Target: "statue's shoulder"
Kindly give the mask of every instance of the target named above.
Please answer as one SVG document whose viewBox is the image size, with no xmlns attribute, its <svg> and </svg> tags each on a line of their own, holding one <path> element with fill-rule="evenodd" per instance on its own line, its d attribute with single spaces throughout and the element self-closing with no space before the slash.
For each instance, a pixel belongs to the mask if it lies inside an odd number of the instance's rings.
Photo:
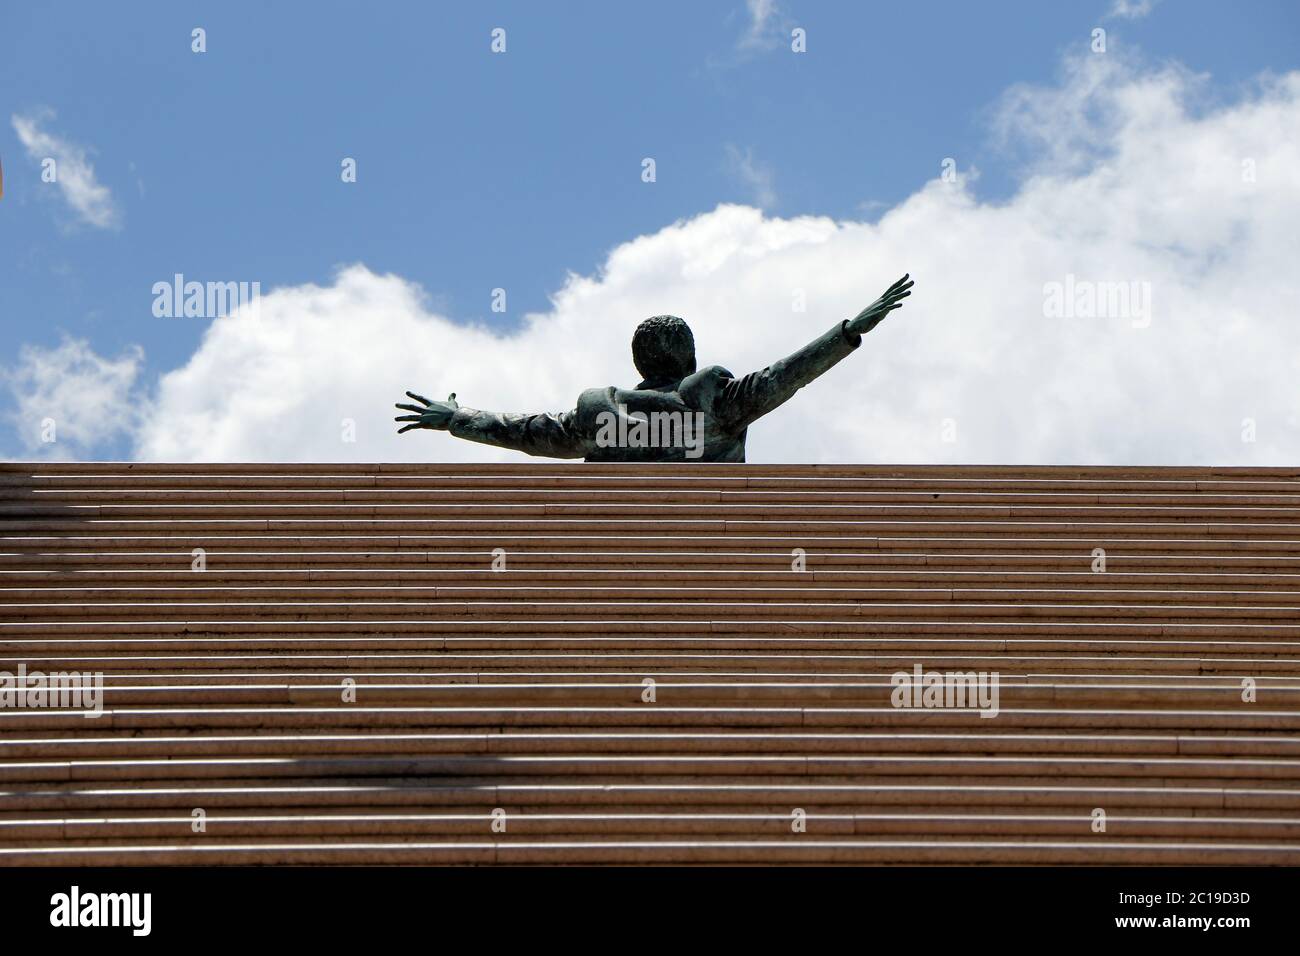
<svg viewBox="0 0 1300 956">
<path fill-rule="evenodd" d="M 697 378 L 708 381 L 720 379 L 729 379 L 734 377 L 728 369 L 719 365 L 712 365 L 699 370 L 683 381 L 683 384 Z"/>
<path fill-rule="evenodd" d="M 579 396 L 576 406 L 579 413 L 589 415 L 615 406 L 617 401 L 616 396 L 618 389 L 614 386 L 608 386 L 585 389 Z"/>
<path fill-rule="evenodd" d="M 706 409 L 712 406 L 713 398 L 729 380 L 733 378 L 729 370 L 721 366 L 713 365 L 698 370 L 682 380 L 678 388 L 679 393 L 687 404 L 696 408 Z"/>
</svg>

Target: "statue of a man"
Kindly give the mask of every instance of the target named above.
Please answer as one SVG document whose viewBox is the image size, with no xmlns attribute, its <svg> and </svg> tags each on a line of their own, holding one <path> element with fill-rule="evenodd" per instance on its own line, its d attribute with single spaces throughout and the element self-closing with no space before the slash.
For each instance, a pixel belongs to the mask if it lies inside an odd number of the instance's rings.
<svg viewBox="0 0 1300 956">
<path fill-rule="evenodd" d="M 844 320 L 795 353 L 767 367 L 738 379 L 716 364 L 697 371 L 693 335 L 683 319 L 667 315 L 648 318 L 637 329 L 632 340 L 633 362 L 644 380 L 632 391 L 611 386 L 583 391 L 574 409 L 563 413 L 518 414 L 481 411 L 456 404 L 454 392 L 445 403 L 432 401 L 411 392 L 405 393 L 421 405 L 397 404 L 397 408 L 414 413 L 394 418 L 406 423 L 398 433 L 414 429 L 446 430 L 456 437 L 517 450 L 532 455 L 592 461 L 669 461 L 744 462 L 747 426 L 793 397 L 794 393 L 832 367 L 860 346 L 861 336 L 874 328 L 909 295 L 913 282 L 905 275 L 853 319 Z"/>
</svg>

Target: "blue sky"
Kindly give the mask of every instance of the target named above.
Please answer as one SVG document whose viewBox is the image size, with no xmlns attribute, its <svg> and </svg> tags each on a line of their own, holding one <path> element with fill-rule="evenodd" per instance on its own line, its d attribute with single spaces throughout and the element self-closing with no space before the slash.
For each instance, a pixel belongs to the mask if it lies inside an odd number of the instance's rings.
<svg viewBox="0 0 1300 956">
<path fill-rule="evenodd" d="M 596 274 L 614 246 L 729 202 L 763 205 L 774 216 L 814 215 L 871 221 L 936 177 L 944 156 L 981 171 L 974 191 L 983 203 L 998 203 L 1017 189 L 1020 159 L 990 135 L 989 111 L 1010 86 L 1053 83 L 1069 50 L 1086 49 L 1090 30 L 1104 25 L 1115 48 L 1138 50 L 1148 64 L 1171 60 L 1212 77 L 1212 99 L 1230 99 L 1262 72 L 1286 73 L 1300 60 L 1300 9 L 1294 2 L 1166 0 L 1142 18 L 1107 17 L 1110 0 L 1088 3 L 779 3 L 763 27 L 771 42 L 745 43 L 752 12 L 742 3 L 376 3 L 7 3 L 0 38 L 0 152 L 5 172 L 0 214 L 0 364 L 15 363 L 21 346 L 53 347 L 65 332 L 110 357 L 139 344 L 147 378 L 184 364 L 199 345 L 208 323 L 154 318 L 150 287 L 177 272 L 202 280 L 258 280 L 264 289 L 331 281 L 337 266 L 356 262 L 420 285 L 432 308 L 458 322 L 516 325 L 525 313 L 545 311 L 568 273 Z M 42 129 L 87 149 L 98 182 L 110 191 L 119 222 L 108 229 L 79 222 L 19 141 L 11 116 L 41 116 Z M 806 29 L 808 54 L 789 52 L 789 28 Z M 0 454 L 16 456 L 22 447 L 9 428 L 0 434 Z M 505 315 L 489 311 L 494 287 L 510 291 Z M 340 182 L 341 158 L 357 159 L 357 183 Z M 737 158 L 746 156 L 771 185 L 767 196 Z M 489 31 L 507 30 L 507 53 L 491 54 Z M 191 28 L 206 29 L 207 53 L 191 53 Z M 657 183 L 640 181 L 642 157 L 656 159 Z"/>
</svg>

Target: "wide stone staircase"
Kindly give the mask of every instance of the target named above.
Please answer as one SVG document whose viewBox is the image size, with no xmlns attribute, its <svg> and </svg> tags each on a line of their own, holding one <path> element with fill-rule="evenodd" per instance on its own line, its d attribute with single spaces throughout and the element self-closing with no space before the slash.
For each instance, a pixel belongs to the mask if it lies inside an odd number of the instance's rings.
<svg viewBox="0 0 1300 956">
<path fill-rule="evenodd" d="M 102 674 L 102 715 L 71 707 L 0 706 L 0 864 L 669 863 L 1300 863 L 1300 469 L 682 465 L 221 465 L 0 463 L 0 672 Z M 997 716 L 962 707 L 895 707 L 896 673 L 997 675 Z"/>
</svg>

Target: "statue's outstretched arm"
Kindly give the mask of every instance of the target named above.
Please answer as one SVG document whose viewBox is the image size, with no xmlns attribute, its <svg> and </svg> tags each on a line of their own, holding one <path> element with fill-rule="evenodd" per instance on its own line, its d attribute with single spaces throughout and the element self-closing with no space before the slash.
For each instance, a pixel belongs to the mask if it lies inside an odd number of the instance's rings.
<svg viewBox="0 0 1300 956">
<path fill-rule="evenodd" d="M 744 427 L 784 403 L 801 388 L 828 370 L 856 349 L 861 341 L 861 336 L 879 324 L 888 313 L 901 306 L 901 300 L 909 296 L 912 283 L 906 274 L 877 300 L 852 319 L 844 320 L 798 351 L 761 370 L 727 382 L 714 406 L 715 416 L 730 429 Z"/>
<path fill-rule="evenodd" d="M 473 409 L 456 403 L 454 392 L 446 402 L 432 402 L 412 392 L 406 392 L 408 396 L 423 405 L 397 404 L 398 408 L 415 414 L 395 417 L 395 421 L 411 423 L 399 428 L 399 433 L 418 428 L 449 431 L 455 437 L 523 452 L 532 455 L 560 458 L 582 458 L 588 453 L 588 444 L 574 427 L 574 412 L 533 414 L 492 412 Z"/>
</svg>

